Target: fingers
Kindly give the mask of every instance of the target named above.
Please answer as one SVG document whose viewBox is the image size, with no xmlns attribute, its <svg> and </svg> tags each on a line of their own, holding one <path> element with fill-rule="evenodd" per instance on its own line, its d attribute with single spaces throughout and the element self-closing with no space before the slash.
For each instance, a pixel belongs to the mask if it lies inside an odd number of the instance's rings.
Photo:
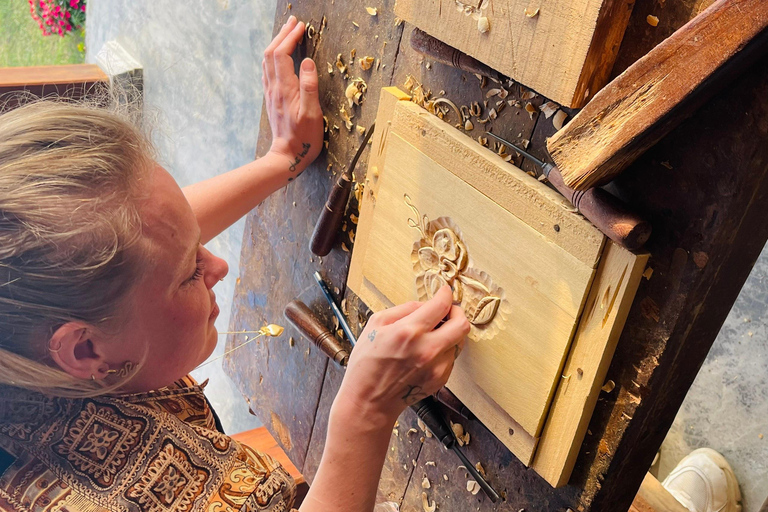
<svg viewBox="0 0 768 512">
<path fill-rule="evenodd" d="M 409 315 L 421 307 L 423 303 L 414 301 L 402 304 L 376 313 L 370 320 L 377 325 L 389 325 Z"/>
<path fill-rule="evenodd" d="M 413 325 L 422 332 L 427 332 L 433 330 L 438 323 L 449 313 L 452 303 L 452 292 L 450 287 L 447 285 L 441 288 L 430 300 L 425 302 L 422 306 L 406 319 L 399 320 L 402 322 L 407 321 Z"/>
<path fill-rule="evenodd" d="M 300 105 L 299 116 L 300 118 L 314 115 L 320 112 L 318 78 L 317 70 L 314 62 L 311 58 L 307 58 L 302 61 L 300 69 Z"/>
<path fill-rule="evenodd" d="M 295 78 L 294 62 L 291 56 L 296 47 L 303 37 L 305 28 L 304 22 L 300 22 L 294 26 L 275 49 L 274 54 L 275 75 L 280 80 L 290 80 Z"/>
<path fill-rule="evenodd" d="M 460 307 L 456 306 L 452 306 L 449 319 L 442 325 L 436 329 L 424 335 L 425 342 L 434 345 L 437 351 L 442 352 L 448 350 L 453 350 L 453 347 L 457 345 L 462 349 L 464 345 L 464 340 L 470 329 L 470 325 Z"/>
<path fill-rule="evenodd" d="M 275 79 L 275 70 L 274 55 L 277 48 L 285 39 L 297 25 L 297 19 L 292 15 L 283 26 L 280 31 L 270 43 L 264 51 L 264 59 L 263 63 L 264 69 L 264 73 L 269 83 L 273 82 Z"/>
</svg>

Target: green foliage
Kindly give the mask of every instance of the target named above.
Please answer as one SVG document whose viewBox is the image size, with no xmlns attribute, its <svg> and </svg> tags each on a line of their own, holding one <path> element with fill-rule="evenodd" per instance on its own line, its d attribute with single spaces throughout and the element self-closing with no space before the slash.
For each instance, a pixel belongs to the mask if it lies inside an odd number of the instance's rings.
<svg viewBox="0 0 768 512">
<path fill-rule="evenodd" d="M 84 36 L 84 30 L 78 30 L 63 38 L 57 35 L 49 36 L 43 36 L 38 24 L 31 16 L 29 4 L 23 0 L 0 0 L 0 67 L 19 66 L 28 66 L 83 63 L 85 59 Z"/>
</svg>

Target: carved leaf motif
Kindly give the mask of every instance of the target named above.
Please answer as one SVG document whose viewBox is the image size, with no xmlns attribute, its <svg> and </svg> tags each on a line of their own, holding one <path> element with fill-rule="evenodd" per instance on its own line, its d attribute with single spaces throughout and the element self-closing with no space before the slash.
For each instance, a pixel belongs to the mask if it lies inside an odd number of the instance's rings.
<svg viewBox="0 0 768 512">
<path fill-rule="evenodd" d="M 489 295 L 479 301 L 470 322 L 475 325 L 483 325 L 489 322 L 494 318 L 500 303 L 500 298 L 498 297 Z"/>
<path fill-rule="evenodd" d="M 443 228 L 434 233 L 432 245 L 438 255 L 452 261 L 455 261 L 458 255 L 458 248 L 457 246 L 458 238 L 452 230 L 448 228 Z"/>
<path fill-rule="evenodd" d="M 447 284 L 443 277 L 439 273 L 432 271 L 427 271 L 424 275 L 424 283 L 428 298 L 432 298 L 439 290 L 443 286 Z"/>
<path fill-rule="evenodd" d="M 425 246 L 418 250 L 418 255 L 421 267 L 424 271 L 431 270 L 438 270 L 439 266 L 439 257 L 432 247 Z"/>
<path fill-rule="evenodd" d="M 468 262 L 468 254 L 464 243 L 459 240 L 456 244 L 458 250 L 457 257 L 454 261 L 459 272 L 463 271 L 466 267 Z"/>
<path fill-rule="evenodd" d="M 465 275 L 462 275 L 458 278 L 465 284 L 465 291 L 470 294 L 475 298 L 475 301 L 479 301 L 481 298 L 486 296 L 490 294 L 489 289 L 482 283 L 476 280 Z"/>
</svg>

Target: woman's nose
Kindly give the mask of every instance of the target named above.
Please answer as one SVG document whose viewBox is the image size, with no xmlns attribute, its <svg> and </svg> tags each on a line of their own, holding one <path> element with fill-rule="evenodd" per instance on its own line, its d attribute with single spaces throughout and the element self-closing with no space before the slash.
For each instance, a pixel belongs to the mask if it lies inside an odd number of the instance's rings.
<svg viewBox="0 0 768 512">
<path fill-rule="evenodd" d="M 210 257 L 210 260 L 206 266 L 207 269 L 211 269 L 206 272 L 206 285 L 211 288 L 225 277 L 229 271 L 227 262 L 223 259 L 215 256 L 209 253 Z"/>
</svg>

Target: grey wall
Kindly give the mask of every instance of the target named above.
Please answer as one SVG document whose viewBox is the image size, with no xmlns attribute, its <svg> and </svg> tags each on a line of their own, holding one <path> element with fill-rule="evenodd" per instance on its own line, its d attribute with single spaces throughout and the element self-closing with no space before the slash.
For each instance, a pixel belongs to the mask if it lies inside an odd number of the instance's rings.
<svg viewBox="0 0 768 512">
<path fill-rule="evenodd" d="M 253 159 L 262 104 L 261 67 L 262 52 L 271 39 L 275 0 L 183 0 L 89 0 L 86 31 L 87 62 L 94 62 L 96 54 L 107 40 L 117 40 L 143 67 L 145 108 L 148 115 L 157 117 L 154 141 L 158 150 L 160 163 L 184 186 L 242 165 Z M 258 420 L 249 414 L 247 405 L 223 371 L 220 360 L 192 373 L 199 381 L 210 378 L 206 393 L 220 415 L 228 434 L 260 426 Z M 220 332 L 228 329 L 235 281 L 240 272 L 238 267 L 244 222 L 242 220 L 207 245 L 211 251 L 227 260 L 231 273 L 215 288 L 221 312 L 216 324 Z M 222 354 L 226 337 L 222 336 L 213 357 Z"/>
</svg>

